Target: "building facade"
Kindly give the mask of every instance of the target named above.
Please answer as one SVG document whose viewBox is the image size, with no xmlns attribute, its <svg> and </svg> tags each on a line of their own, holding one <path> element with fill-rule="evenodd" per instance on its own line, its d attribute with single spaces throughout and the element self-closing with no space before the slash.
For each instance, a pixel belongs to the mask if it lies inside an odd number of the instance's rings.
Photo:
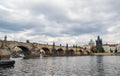
<svg viewBox="0 0 120 76">
<path fill-rule="evenodd" d="M 118 47 L 117 49 L 118 45 L 119 44 L 104 44 L 103 47 L 105 52 L 108 53 L 114 53 L 118 52 Z"/>
</svg>

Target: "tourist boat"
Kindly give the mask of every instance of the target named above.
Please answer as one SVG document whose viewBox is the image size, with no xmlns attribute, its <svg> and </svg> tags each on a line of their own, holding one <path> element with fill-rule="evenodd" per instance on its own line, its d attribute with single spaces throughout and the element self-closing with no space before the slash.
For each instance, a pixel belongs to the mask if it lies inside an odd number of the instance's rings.
<svg viewBox="0 0 120 76">
<path fill-rule="evenodd" d="M 25 55 L 24 57 L 24 54 L 19 54 L 18 56 L 14 56 L 10 55 L 10 60 L 15 60 L 20 59 L 24 59 Z"/>
<path fill-rule="evenodd" d="M 14 66 L 15 62 L 14 60 L 0 60 L 0 67 L 10 67 Z"/>
<path fill-rule="evenodd" d="M 16 58 L 10 57 L 10 60 L 20 60 L 24 58 L 22 57 L 18 57 Z"/>
</svg>

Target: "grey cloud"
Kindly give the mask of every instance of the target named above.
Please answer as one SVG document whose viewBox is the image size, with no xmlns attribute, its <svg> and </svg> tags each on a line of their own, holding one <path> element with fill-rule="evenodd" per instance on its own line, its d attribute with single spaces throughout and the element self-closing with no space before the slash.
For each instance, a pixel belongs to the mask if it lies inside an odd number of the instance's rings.
<svg viewBox="0 0 120 76">
<path fill-rule="evenodd" d="M 55 21 L 59 23 L 63 23 L 67 21 L 69 21 L 69 20 L 66 15 L 67 11 L 62 8 L 52 5 L 46 4 L 42 4 L 40 5 L 36 5 L 30 8 L 31 12 L 32 13 L 36 15 L 39 14 L 37 15 L 42 14 L 43 14 L 46 16 L 46 20 L 47 19 L 50 21 Z"/>
<path fill-rule="evenodd" d="M 62 34 L 67 34 L 71 36 L 77 36 L 85 34 L 99 34 L 99 32 L 102 32 L 104 31 L 104 25 L 100 24 L 75 24 L 71 26 L 73 26 L 73 27 L 66 29 L 63 31 L 62 30 Z M 97 25 L 97 26 L 96 27 L 96 25 Z M 101 30 L 102 30 L 103 31 L 101 31 Z"/>
<path fill-rule="evenodd" d="M 84 0 L 83 1 L 77 0 L 76 1 L 70 0 L 72 4 L 67 4 L 70 6 L 68 7 L 60 5 L 59 6 L 54 3 L 50 2 L 50 3 L 46 1 L 47 2 L 39 3 L 39 0 L 38 1 L 38 3 L 34 3 L 34 1 L 31 1 L 30 4 L 26 0 L 26 3 L 22 2 L 22 0 L 21 1 L 21 3 L 20 3 L 14 4 L 10 8 L 15 10 L 19 10 L 18 12 L 20 13 L 26 11 L 24 10 L 28 10 L 30 14 L 30 21 L 27 21 L 25 16 L 24 18 L 23 16 L 23 21 L 19 21 L 19 18 L 17 23 L 11 20 L 14 17 L 10 16 L 15 13 L 9 13 L 8 11 L 0 10 L 0 28 L 2 31 L 0 32 L 6 32 L 7 30 L 7 33 L 31 29 L 35 32 L 27 34 L 30 36 L 42 35 L 49 37 L 64 37 L 65 35 L 74 36 L 79 36 L 85 34 L 96 34 L 94 35 L 102 34 L 106 35 L 110 33 L 106 30 L 110 27 L 119 22 L 120 18 L 119 14 L 120 12 L 120 7 L 119 9 L 120 1 L 116 0 L 117 1 L 111 0 L 90 0 L 92 1 Z M 76 17 L 79 17 L 73 20 L 69 18 L 68 13 L 68 12 L 72 12 L 75 13 Z M 42 14 L 46 17 L 45 18 L 43 21 L 36 18 L 41 14 Z M 9 4 L 9 2 L 12 3 L 10 0 L 8 2 L 7 0 L 6 0 L 3 5 L 7 6 L 8 8 L 7 4 Z M 1 5 L 2 3 L 0 1 L 0 3 Z M 73 17 L 72 15 L 69 16 Z M 13 1 L 13 3 L 14 3 L 14 0 Z M 20 22 L 22 23 L 19 23 Z"/>
</svg>

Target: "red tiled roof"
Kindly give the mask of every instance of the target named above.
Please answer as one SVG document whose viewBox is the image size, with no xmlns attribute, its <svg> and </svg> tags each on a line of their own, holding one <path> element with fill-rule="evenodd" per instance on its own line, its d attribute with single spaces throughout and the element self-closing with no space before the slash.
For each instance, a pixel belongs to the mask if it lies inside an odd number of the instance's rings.
<svg viewBox="0 0 120 76">
<path fill-rule="evenodd" d="M 105 44 L 102 46 L 117 46 L 119 44 Z"/>
</svg>

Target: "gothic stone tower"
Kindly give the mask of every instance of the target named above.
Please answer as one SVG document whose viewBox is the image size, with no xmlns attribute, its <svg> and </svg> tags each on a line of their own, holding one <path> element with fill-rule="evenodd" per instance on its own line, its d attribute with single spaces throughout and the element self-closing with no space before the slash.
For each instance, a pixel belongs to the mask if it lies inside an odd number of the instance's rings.
<svg viewBox="0 0 120 76">
<path fill-rule="evenodd" d="M 98 54 L 99 53 L 103 53 L 104 51 L 103 47 L 102 46 L 102 38 L 101 40 L 99 36 L 98 35 L 96 42 L 96 46 Z"/>
</svg>

